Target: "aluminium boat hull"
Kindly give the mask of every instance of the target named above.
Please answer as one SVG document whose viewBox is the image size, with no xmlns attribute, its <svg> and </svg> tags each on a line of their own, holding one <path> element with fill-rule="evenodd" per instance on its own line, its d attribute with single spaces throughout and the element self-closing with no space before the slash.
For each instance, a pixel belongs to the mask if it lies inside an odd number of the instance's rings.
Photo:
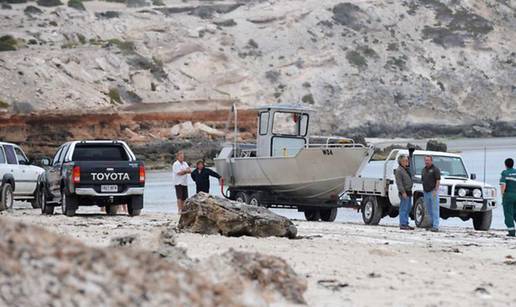
<svg viewBox="0 0 516 307">
<path fill-rule="evenodd" d="M 215 160 L 216 171 L 226 179 L 226 183 L 231 190 L 256 191 L 265 191 L 276 195 L 288 200 L 297 200 L 308 203 L 319 203 L 336 202 L 338 195 L 342 192 L 346 176 L 356 176 L 366 165 L 372 153 L 372 149 L 361 146 L 352 146 L 348 147 L 324 148 L 303 148 L 295 156 L 279 157 L 221 157 L 222 153 Z"/>
</svg>

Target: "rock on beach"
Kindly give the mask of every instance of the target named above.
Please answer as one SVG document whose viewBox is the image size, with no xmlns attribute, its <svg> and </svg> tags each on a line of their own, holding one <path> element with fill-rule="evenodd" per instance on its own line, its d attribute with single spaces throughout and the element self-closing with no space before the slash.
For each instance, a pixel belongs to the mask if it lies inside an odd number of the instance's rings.
<svg viewBox="0 0 516 307">
<path fill-rule="evenodd" d="M 243 236 L 266 237 L 273 236 L 293 238 L 297 236 L 297 228 L 289 219 L 276 214 L 266 208 L 253 206 L 219 197 L 214 196 L 201 192 L 188 199 L 185 204 L 185 209 L 180 218 L 178 228 L 181 230 L 206 234 L 221 234 L 227 236 Z"/>
</svg>

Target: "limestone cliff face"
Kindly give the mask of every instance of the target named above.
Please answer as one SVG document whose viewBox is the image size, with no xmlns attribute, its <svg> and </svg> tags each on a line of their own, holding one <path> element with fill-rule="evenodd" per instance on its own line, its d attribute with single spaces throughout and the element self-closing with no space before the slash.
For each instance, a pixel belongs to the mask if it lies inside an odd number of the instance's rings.
<svg viewBox="0 0 516 307">
<path fill-rule="evenodd" d="M 372 136 L 401 133 L 404 127 L 414 127 L 426 133 L 462 134 L 497 135 L 500 130 L 511 130 L 516 113 L 516 10 L 514 1 L 488 0 L 322 1 L 317 0 L 295 1 L 284 0 L 260 1 L 163 1 L 128 0 L 124 3 L 93 1 L 83 3 L 85 10 L 69 7 L 65 4 L 52 7 L 38 5 L 33 2 L 3 5 L 0 11 L 0 34 L 11 36 L 0 38 L 0 50 L 16 50 L 0 52 L 0 107 L 10 112 L 93 110 L 105 109 L 143 111 L 147 110 L 188 111 L 191 102 L 238 99 L 246 106 L 277 102 L 306 103 L 321 111 L 318 129 L 336 132 L 361 132 Z"/>
</svg>

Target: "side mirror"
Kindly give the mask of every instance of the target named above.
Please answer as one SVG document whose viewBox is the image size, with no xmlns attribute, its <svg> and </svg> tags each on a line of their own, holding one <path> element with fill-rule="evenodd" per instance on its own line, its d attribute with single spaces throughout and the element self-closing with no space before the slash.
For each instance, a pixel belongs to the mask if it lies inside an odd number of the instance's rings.
<svg viewBox="0 0 516 307">
<path fill-rule="evenodd" d="M 475 173 L 471 173 L 473 174 L 470 174 L 470 178 L 471 180 L 475 180 L 477 177 Z"/>
<path fill-rule="evenodd" d="M 30 162 L 26 160 L 20 160 L 18 161 L 20 165 L 30 165 Z"/>
<path fill-rule="evenodd" d="M 49 158 L 42 158 L 40 162 L 42 166 L 50 166 L 51 162 Z"/>
</svg>

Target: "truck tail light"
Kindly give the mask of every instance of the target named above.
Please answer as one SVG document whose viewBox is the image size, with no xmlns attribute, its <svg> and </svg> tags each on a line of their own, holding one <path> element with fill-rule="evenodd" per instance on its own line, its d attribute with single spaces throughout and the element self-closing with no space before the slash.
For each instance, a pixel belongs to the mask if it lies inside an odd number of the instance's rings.
<svg viewBox="0 0 516 307">
<path fill-rule="evenodd" d="M 145 167 L 142 165 L 140 165 L 139 170 L 139 182 L 143 184 L 145 181 Z"/>
<path fill-rule="evenodd" d="M 72 182 L 75 184 L 80 183 L 80 167 L 78 166 L 74 166 L 72 172 Z"/>
</svg>

